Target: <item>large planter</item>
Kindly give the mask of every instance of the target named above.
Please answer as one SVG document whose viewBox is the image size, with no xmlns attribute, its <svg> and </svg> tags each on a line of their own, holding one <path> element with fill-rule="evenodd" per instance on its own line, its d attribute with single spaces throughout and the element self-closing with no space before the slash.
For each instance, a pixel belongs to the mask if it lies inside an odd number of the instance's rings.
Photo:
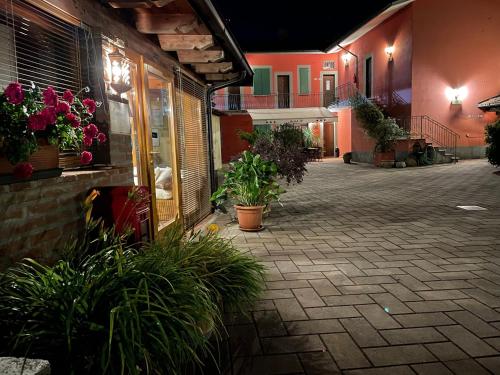
<svg viewBox="0 0 500 375">
<path fill-rule="evenodd" d="M 29 156 L 28 162 L 32 165 L 34 172 L 55 169 L 59 168 L 59 153 L 58 146 L 49 144 L 46 139 L 38 139 L 38 149 L 34 153 Z M 13 173 L 15 166 L 10 163 L 5 157 L 0 157 L 0 175 L 8 175 Z"/>
<path fill-rule="evenodd" d="M 64 151 L 59 154 L 59 167 L 64 169 L 65 170 L 78 169 L 81 165 L 81 160 L 80 153 L 76 151 Z"/>
<path fill-rule="evenodd" d="M 235 205 L 234 207 L 237 213 L 238 220 L 240 229 L 244 231 L 258 231 L 262 229 L 262 220 L 263 210 L 265 206 L 249 206 L 251 207 Z"/>
<path fill-rule="evenodd" d="M 395 151 L 388 151 L 386 152 L 375 152 L 374 155 L 374 165 L 378 167 L 382 166 L 382 164 L 387 164 L 382 162 L 393 162 L 394 164 L 395 158 Z"/>
</svg>

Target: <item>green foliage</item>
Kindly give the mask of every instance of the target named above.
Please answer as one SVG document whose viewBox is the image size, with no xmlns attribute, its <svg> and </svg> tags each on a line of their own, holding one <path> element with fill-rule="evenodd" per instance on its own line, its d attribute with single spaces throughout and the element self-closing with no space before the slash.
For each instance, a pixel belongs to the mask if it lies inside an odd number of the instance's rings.
<svg viewBox="0 0 500 375">
<path fill-rule="evenodd" d="M 223 209 L 222 205 L 226 200 L 231 199 L 235 201 L 237 205 L 248 206 L 264 206 L 274 200 L 279 200 L 279 196 L 283 191 L 275 180 L 277 173 L 277 165 L 270 161 L 263 160 L 260 155 L 256 155 L 248 151 L 244 151 L 240 159 L 230 163 L 231 169 L 225 175 L 225 181 L 212 196 L 211 200 L 215 202 L 217 206 Z"/>
<path fill-rule="evenodd" d="M 272 136 L 271 130 L 265 129 L 260 129 L 256 128 L 251 132 L 239 131 L 238 134 L 240 138 L 241 139 L 248 142 L 252 147 L 258 139 L 261 138 L 271 138 Z"/>
<path fill-rule="evenodd" d="M 304 146 L 305 147 L 310 148 L 314 146 L 314 138 L 311 129 L 308 127 L 303 130 Z"/>
<path fill-rule="evenodd" d="M 397 125 L 394 119 L 389 118 L 385 118 L 381 110 L 373 103 L 364 97 L 358 94 L 350 99 L 352 105 L 355 111 L 358 120 L 368 136 L 376 141 L 375 151 L 382 152 L 390 151 L 394 147 L 395 141 L 399 138 L 404 137 L 408 134 Z"/>
<path fill-rule="evenodd" d="M 495 122 L 487 125 L 485 129 L 485 143 L 487 143 L 486 154 L 489 162 L 496 167 L 500 167 L 500 119 Z"/>
<path fill-rule="evenodd" d="M 254 259 L 242 254 L 228 241 L 211 234 L 206 236 L 199 234 L 187 239 L 183 238 L 181 226 L 169 230 L 164 238 L 140 251 L 125 247 L 113 231 L 101 231 L 98 240 L 84 242 L 82 251 L 85 255 L 75 259 L 61 260 L 51 267 L 42 265 L 32 260 L 27 260 L 3 274 L 0 281 L 0 354 L 49 359 L 55 374 L 184 374 L 192 365 L 202 366 L 205 358 L 211 355 L 210 336 L 220 337 L 217 328 L 221 324 L 224 304 L 243 309 L 246 304 L 254 302 L 261 290 L 263 269 Z M 89 251 L 89 244 L 105 245 L 92 255 Z"/>
</svg>

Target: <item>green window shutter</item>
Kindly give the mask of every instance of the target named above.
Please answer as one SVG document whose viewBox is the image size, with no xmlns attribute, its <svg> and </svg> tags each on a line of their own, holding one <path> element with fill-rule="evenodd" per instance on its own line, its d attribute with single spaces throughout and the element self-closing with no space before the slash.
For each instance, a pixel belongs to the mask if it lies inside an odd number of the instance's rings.
<svg viewBox="0 0 500 375">
<path fill-rule="evenodd" d="M 299 67 L 299 94 L 309 94 L 309 68 L 307 67 Z"/>
<path fill-rule="evenodd" d="M 270 68 L 254 68 L 253 91 L 254 95 L 270 95 L 271 91 L 270 84 Z"/>
</svg>

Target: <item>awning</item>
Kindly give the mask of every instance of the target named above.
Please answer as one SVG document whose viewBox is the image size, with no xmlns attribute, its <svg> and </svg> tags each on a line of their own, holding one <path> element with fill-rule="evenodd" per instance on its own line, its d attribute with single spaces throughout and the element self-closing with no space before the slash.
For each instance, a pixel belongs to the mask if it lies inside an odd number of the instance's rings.
<svg viewBox="0 0 500 375">
<path fill-rule="evenodd" d="M 248 114 L 251 116 L 254 123 L 263 124 L 279 124 L 287 122 L 292 123 L 306 123 L 322 121 L 325 122 L 335 121 L 337 118 L 337 114 L 331 112 L 325 108 L 321 107 L 314 107 L 310 108 L 270 109 L 257 109 L 247 110 Z"/>
<path fill-rule="evenodd" d="M 478 103 L 478 108 L 479 108 L 485 111 L 500 111 L 500 95 L 496 95 L 498 96 L 495 96 Z"/>
</svg>

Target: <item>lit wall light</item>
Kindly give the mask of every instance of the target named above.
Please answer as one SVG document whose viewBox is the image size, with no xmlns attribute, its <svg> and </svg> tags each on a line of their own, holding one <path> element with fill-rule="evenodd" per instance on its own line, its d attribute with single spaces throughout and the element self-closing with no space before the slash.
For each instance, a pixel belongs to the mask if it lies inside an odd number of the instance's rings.
<svg viewBox="0 0 500 375">
<path fill-rule="evenodd" d="M 463 86 L 459 88 L 455 88 L 455 89 L 450 87 L 446 88 L 445 92 L 446 98 L 450 101 L 452 105 L 458 105 L 462 104 L 464 99 L 467 97 L 468 93 L 468 89 L 464 86 Z"/>
<path fill-rule="evenodd" d="M 113 52 L 107 54 L 110 62 L 110 76 L 111 80 L 110 85 L 113 89 L 115 91 L 119 94 L 125 93 L 131 89 L 130 78 L 130 69 L 129 64 L 127 60 L 123 54 L 116 47 Z"/>
<path fill-rule="evenodd" d="M 344 64 L 346 67 L 350 65 L 349 64 L 351 58 L 351 54 L 350 53 L 346 53 L 342 55 L 342 59 L 344 63 Z"/>
<path fill-rule="evenodd" d="M 385 52 L 388 58 L 388 61 L 393 61 L 394 46 L 388 46 L 385 48 Z"/>
</svg>

